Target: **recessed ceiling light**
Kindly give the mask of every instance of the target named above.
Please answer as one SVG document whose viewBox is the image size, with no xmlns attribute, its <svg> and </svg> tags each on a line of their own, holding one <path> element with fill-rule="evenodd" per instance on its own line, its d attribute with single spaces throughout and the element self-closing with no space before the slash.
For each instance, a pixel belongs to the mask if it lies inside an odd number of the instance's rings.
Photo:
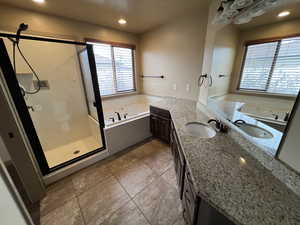
<svg viewBox="0 0 300 225">
<path fill-rule="evenodd" d="M 291 13 L 288 11 L 284 11 L 280 13 L 279 12 L 278 17 L 284 17 L 289 15 Z"/>
<path fill-rule="evenodd" d="M 128 22 L 124 19 L 122 18 L 118 20 L 118 23 L 122 25 L 124 25 Z"/>
<path fill-rule="evenodd" d="M 33 0 L 34 2 L 39 3 L 44 3 L 46 1 L 44 0 Z"/>
</svg>

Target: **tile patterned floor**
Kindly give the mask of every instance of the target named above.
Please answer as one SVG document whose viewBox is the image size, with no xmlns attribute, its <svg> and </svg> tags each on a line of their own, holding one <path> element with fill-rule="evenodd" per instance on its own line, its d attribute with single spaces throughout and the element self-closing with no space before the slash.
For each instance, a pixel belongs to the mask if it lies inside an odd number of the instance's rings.
<svg viewBox="0 0 300 225">
<path fill-rule="evenodd" d="M 58 182 L 50 186 L 47 191 L 47 196 L 42 200 L 40 210 L 41 217 L 40 221 L 40 225 L 185 225 L 182 215 L 182 210 L 177 188 L 176 183 L 176 178 L 171 155 L 170 148 L 166 145 L 155 139 L 124 152 L 107 160 L 98 163 Z"/>
</svg>

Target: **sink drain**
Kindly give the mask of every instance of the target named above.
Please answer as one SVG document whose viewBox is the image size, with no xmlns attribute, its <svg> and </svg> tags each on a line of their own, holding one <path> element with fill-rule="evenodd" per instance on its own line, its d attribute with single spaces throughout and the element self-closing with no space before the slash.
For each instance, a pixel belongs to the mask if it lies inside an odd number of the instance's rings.
<svg viewBox="0 0 300 225">
<path fill-rule="evenodd" d="M 80 150 L 77 150 L 73 152 L 73 154 L 77 154 L 80 153 Z"/>
</svg>

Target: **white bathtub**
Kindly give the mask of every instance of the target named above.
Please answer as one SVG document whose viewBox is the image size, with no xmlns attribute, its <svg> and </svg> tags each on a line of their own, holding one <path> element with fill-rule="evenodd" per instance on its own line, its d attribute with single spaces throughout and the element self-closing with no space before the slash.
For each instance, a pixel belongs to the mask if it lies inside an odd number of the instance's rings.
<svg viewBox="0 0 300 225">
<path fill-rule="evenodd" d="M 134 118 L 137 118 L 146 114 L 149 113 L 149 105 L 154 102 L 162 99 L 159 97 L 150 96 L 148 95 L 137 94 L 135 95 L 124 96 L 118 97 L 107 98 L 103 100 L 102 99 L 102 103 L 104 114 L 105 123 L 107 127 L 113 125 L 113 124 L 117 124 L 126 120 L 130 120 Z M 119 121 L 116 112 L 119 112 L 121 116 L 121 121 Z M 111 118 L 115 118 L 113 123 Z M 124 118 L 126 115 L 126 119 Z"/>
<path fill-rule="evenodd" d="M 110 155 L 114 154 L 140 142 L 150 137 L 151 137 L 150 128 L 150 121 L 149 107 L 151 103 L 162 99 L 160 97 L 156 97 L 144 95 L 132 95 L 128 96 L 117 97 L 106 99 L 102 101 L 103 108 L 105 121 L 105 127 L 104 132 L 106 141 L 106 145 Z M 91 117 L 89 118 L 90 122 L 91 130 L 95 131 L 93 135 L 97 135 L 97 129 L 99 126 L 98 121 Z M 116 112 L 119 112 L 122 118 L 119 122 Z M 109 118 L 113 117 L 116 122 L 112 122 Z M 125 114 L 127 114 L 126 119 L 124 117 Z"/>
</svg>

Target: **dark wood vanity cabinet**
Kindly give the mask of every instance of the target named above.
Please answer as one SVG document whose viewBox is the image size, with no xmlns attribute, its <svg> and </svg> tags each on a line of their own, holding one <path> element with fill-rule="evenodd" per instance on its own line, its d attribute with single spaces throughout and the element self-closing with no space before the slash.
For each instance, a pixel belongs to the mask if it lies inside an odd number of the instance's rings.
<svg viewBox="0 0 300 225">
<path fill-rule="evenodd" d="M 185 173 L 184 180 L 184 184 L 182 200 L 183 212 L 183 216 L 187 224 L 188 225 L 192 225 L 197 224 L 197 219 L 198 211 L 201 200 L 197 195 L 195 191 L 194 190 L 194 186 L 189 172 L 187 168 Z"/>
<path fill-rule="evenodd" d="M 235 224 L 220 213 L 214 208 L 209 205 L 206 201 L 202 200 L 199 206 L 197 218 L 197 223 L 196 221 L 195 225 L 221 225 L 219 224 L 226 225 L 235 225 Z"/>
<path fill-rule="evenodd" d="M 181 147 L 173 122 L 171 121 L 171 117 L 169 111 L 154 107 L 150 105 L 150 127 L 152 135 L 157 138 L 167 143 L 170 143 L 171 151 L 173 156 L 176 175 L 179 193 L 183 208 L 183 216 L 187 225 L 234 225 L 233 223 L 202 199 L 200 197 L 195 191 L 193 181 L 188 167 L 186 164 L 186 160 Z"/>
<path fill-rule="evenodd" d="M 183 189 L 184 179 L 184 175 L 186 166 L 186 162 L 179 143 L 178 138 L 172 122 L 171 124 L 171 132 L 170 137 L 171 141 L 170 142 L 172 155 L 173 155 L 174 162 L 174 166 L 176 174 L 177 181 L 180 198 L 181 200 L 182 198 Z"/>
<path fill-rule="evenodd" d="M 226 225 L 236 225 L 228 219 L 211 206 L 197 195 L 194 189 L 194 185 L 189 172 L 187 168 L 186 170 L 184 181 L 184 187 L 182 200 L 183 212 L 183 216 L 185 221 L 187 225 L 221 225 L 219 224 Z"/>
<path fill-rule="evenodd" d="M 150 127 L 152 135 L 157 138 L 167 143 L 170 143 L 170 128 L 171 120 L 170 113 L 166 110 L 161 109 L 151 106 L 150 107 Z"/>
<path fill-rule="evenodd" d="M 194 188 L 194 184 L 189 170 L 186 164 L 186 161 L 179 142 L 176 131 L 172 122 L 171 123 L 170 136 L 170 140 L 171 150 L 174 160 L 174 164 L 176 175 L 179 193 L 182 201 L 183 211 L 183 216 L 185 221 L 187 225 L 235 225 L 233 223 L 206 202 L 200 198 L 197 194 Z"/>
</svg>

